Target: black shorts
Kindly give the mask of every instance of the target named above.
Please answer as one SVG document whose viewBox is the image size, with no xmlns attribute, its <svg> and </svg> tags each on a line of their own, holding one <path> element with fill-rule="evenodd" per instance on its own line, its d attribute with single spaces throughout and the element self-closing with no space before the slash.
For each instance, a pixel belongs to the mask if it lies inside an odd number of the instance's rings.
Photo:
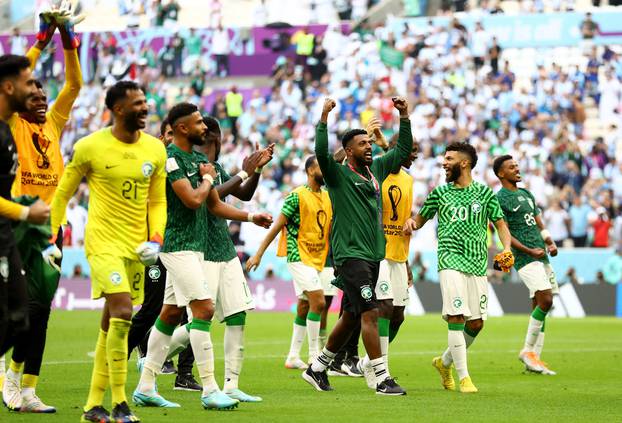
<svg viewBox="0 0 622 423">
<path fill-rule="evenodd" d="M 19 252 L 12 239 L 12 232 L 10 237 L 5 237 L 5 240 L 11 241 L 9 245 L 0 247 L 0 355 L 3 355 L 8 349 L 12 347 L 19 334 L 26 331 L 29 325 L 28 312 L 28 300 L 26 279 Z"/>
<path fill-rule="evenodd" d="M 346 259 L 338 269 L 343 281 L 343 291 L 342 306 L 344 310 L 354 314 L 359 315 L 364 312 L 378 307 L 375 291 L 376 284 L 378 277 L 380 262 L 373 262 L 360 259 Z"/>
</svg>

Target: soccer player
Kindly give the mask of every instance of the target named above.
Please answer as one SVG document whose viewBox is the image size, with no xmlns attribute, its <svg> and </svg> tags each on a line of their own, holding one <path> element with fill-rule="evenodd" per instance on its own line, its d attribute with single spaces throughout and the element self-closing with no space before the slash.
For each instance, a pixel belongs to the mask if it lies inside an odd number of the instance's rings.
<svg viewBox="0 0 622 423">
<path fill-rule="evenodd" d="M 215 296 L 216 317 L 220 322 L 225 322 L 224 349 L 225 366 L 223 390 L 229 396 L 243 402 L 262 402 L 260 397 L 247 394 L 240 390 L 238 384 L 243 362 L 244 343 L 244 329 L 246 321 L 246 312 L 254 308 L 254 301 L 249 290 L 240 260 L 229 234 L 227 222 L 208 209 L 207 218 L 207 226 L 210 242 L 206 243 L 204 256 L 208 274 L 213 275 L 208 281 L 210 290 Z M 219 197 L 224 200 L 230 194 L 243 201 L 249 201 L 253 196 L 259 181 L 262 169 L 272 158 L 275 144 L 270 144 L 265 149 L 258 149 L 243 161 L 243 170 L 231 177 L 218 161 L 222 143 L 222 134 L 217 120 L 206 115 L 203 120 L 208 129 L 207 140 L 203 151 L 218 172 L 214 184 Z"/>
<path fill-rule="evenodd" d="M 156 263 L 145 267 L 144 300 L 140 310 L 132 317 L 132 323 L 128 337 L 128 350 L 130 354 L 137 347 L 139 358 L 146 357 L 149 333 L 162 309 L 167 271 L 159 258 Z M 178 355 L 178 373 L 175 379 L 174 390 L 202 391 L 202 387 L 198 383 L 192 373 L 194 358 L 191 347 L 188 347 Z M 161 122 L 159 139 L 167 146 L 172 142 L 173 134 L 171 126 L 166 118 Z M 168 360 L 163 364 L 162 374 L 175 374 L 175 368 L 172 360 Z M 182 324 L 188 323 L 188 318 L 185 310 L 182 316 Z"/>
<path fill-rule="evenodd" d="M 343 136 L 342 143 L 347 155 L 347 165 L 339 165 L 328 152 L 327 120 L 330 112 L 337 104 L 331 99 L 325 100 L 320 121 L 316 128 L 316 138 L 315 153 L 333 205 L 333 220 L 331 241 L 336 269 L 342 286 L 344 311 L 333 329 L 321 354 L 303 374 L 303 378 L 317 390 L 326 391 L 331 390 L 326 370 L 338 351 L 348 340 L 358 321 L 360 321 L 363 342 L 375 375 L 376 393 L 384 395 L 403 395 L 407 393 L 387 373 L 380 346 L 377 323 L 378 309 L 375 292 L 380 262 L 385 256 L 385 239 L 382 226 L 382 182 L 391 172 L 399 169 L 401 164 L 408 156 L 412 147 L 412 136 L 408 114 L 408 104 L 404 98 L 394 97 L 393 102 L 400 115 L 400 130 L 397 146 L 380 158 L 372 160 L 372 142 L 365 129 L 352 129 Z"/>
<path fill-rule="evenodd" d="M 36 83 L 30 68 L 30 61 L 25 56 L 3 55 L 0 59 L 0 268 L 4 270 L 0 275 L 0 357 L 13 346 L 19 334 L 28 329 L 28 300 L 26 288 L 26 281 L 19 252 L 15 243 L 12 227 L 12 221 L 26 221 L 37 224 L 44 224 L 49 219 L 50 207 L 40 199 L 28 207 L 11 201 L 11 188 L 15 179 L 18 162 L 17 150 L 13 136 L 7 123 L 14 113 L 27 111 L 26 103 L 29 98 L 35 95 Z M 0 373 L 0 383 L 5 376 Z"/>
<path fill-rule="evenodd" d="M 145 127 L 148 110 L 145 95 L 136 83 L 129 81 L 119 81 L 107 91 L 105 101 L 114 118 L 113 125 L 97 131 L 75 143 L 73 157 L 65 170 L 52 203 L 51 225 L 53 234 L 57 232 L 64 217 L 66 205 L 81 181 L 85 176 L 90 190 L 88 223 L 86 229 L 85 249 L 91 270 L 92 299 L 105 298 L 105 302 L 100 329 L 95 351 L 94 365 L 90 389 L 82 420 L 97 422 L 108 420 L 130 422 L 139 421 L 127 404 L 125 389 L 127 375 L 128 335 L 133 306 L 142 303 L 144 266 L 155 263 L 163 239 L 166 220 L 165 164 L 166 150 L 159 140 L 141 131 Z M 112 411 L 110 415 L 103 407 L 103 396 L 109 384 L 112 392 Z"/>
<path fill-rule="evenodd" d="M 501 190 L 496 194 L 503 210 L 512 238 L 512 250 L 516 258 L 514 266 L 523 282 L 529 290 L 529 294 L 532 301 L 532 311 L 523 348 L 518 357 L 530 371 L 551 375 L 557 374 L 548 368 L 540 359 L 544 338 L 545 318 L 552 305 L 553 295 L 559 292 L 554 272 L 547 255 L 556 256 L 558 251 L 549 231 L 545 227 L 540 215 L 540 210 L 537 206 L 533 195 L 527 190 L 516 185 L 522 180 L 518 163 L 509 154 L 496 158 L 493 164 L 493 169 L 502 184 Z"/>
<path fill-rule="evenodd" d="M 322 277 L 329 251 L 329 240 L 332 217 L 331 202 L 327 191 L 322 189 L 324 180 L 315 156 L 310 156 L 305 163 L 305 169 L 307 176 L 307 184 L 294 189 L 286 198 L 275 224 L 266 235 L 255 255 L 247 260 L 246 267 L 247 271 L 251 271 L 259 266 L 263 254 L 280 231 L 279 250 L 278 255 L 287 255 L 287 266 L 293 278 L 295 294 L 298 299 L 297 314 L 294 324 L 290 350 L 284 365 L 287 369 L 305 369 L 309 366 L 300 359 L 300 350 L 306 333 L 308 339 L 309 357 L 309 364 L 319 355 L 319 341 L 321 316 L 326 306 L 322 280 L 328 280 L 329 285 L 333 278 L 329 273 Z"/>
<path fill-rule="evenodd" d="M 28 111 L 13 115 L 9 122 L 17 147 L 19 162 L 16 180 L 13 185 L 12 194 L 14 198 L 22 195 L 37 196 L 50 205 L 63 171 L 64 165 L 60 145 L 60 136 L 82 85 L 82 76 L 75 43 L 66 24 L 59 28 L 63 45 L 65 58 L 65 84 L 49 111 L 46 94 L 40 82 L 36 81 L 37 90 L 35 95 L 30 97 L 26 104 Z M 50 263 L 58 270 L 53 277 L 45 277 L 50 272 L 39 272 L 34 269 L 27 269 L 30 327 L 15 344 L 6 381 L 3 390 L 3 400 L 13 408 L 19 408 L 21 412 L 54 413 L 56 409 L 43 403 L 35 393 L 45 347 L 47 327 L 51 309 L 51 303 L 60 278 L 59 263 Z M 27 54 L 33 70 L 42 51 L 51 40 L 56 26 L 51 24 Z M 60 228 L 54 245 L 45 253 L 51 260 L 60 259 L 62 246 L 62 231 Z"/>
<path fill-rule="evenodd" d="M 215 312 L 209 281 L 213 276 L 204 260 L 205 243 L 214 242 L 207 228 L 207 207 L 216 215 L 236 220 L 247 220 L 262 226 L 270 226 L 271 215 L 247 213 L 221 202 L 216 191 L 212 189 L 216 173 L 214 168 L 203 154 L 195 151 L 192 147 L 205 143 L 207 128 L 196 106 L 189 103 L 180 103 L 170 110 L 168 118 L 174 132 L 174 141 L 167 149 L 167 203 L 168 216 L 165 241 L 160 258 L 168 272 L 163 308 L 149 336 L 147 355 L 142 366 L 140 382 L 133 395 L 134 402 L 140 405 L 163 407 L 179 407 L 179 405 L 166 400 L 157 392 L 155 381 L 165 359 L 191 343 L 203 388 L 201 402 L 204 408 L 229 409 L 236 408 L 239 401 L 228 396 L 219 389 L 214 377 L 214 359 L 210 333 L 211 319 Z M 183 309 L 189 305 L 193 318 L 190 323 L 175 329 L 180 320 Z"/>
<path fill-rule="evenodd" d="M 455 390 L 455 383 L 451 370 L 453 362 L 459 378 L 461 393 L 478 392 L 470 378 L 467 366 L 467 349 L 481 330 L 487 317 L 488 296 L 487 267 L 487 235 L 488 221 L 492 221 L 497 230 L 505 252 L 510 254 L 511 237 L 497 198 L 490 188 L 473 180 L 471 173 L 477 162 L 476 150 L 470 144 L 455 141 L 447 146 L 443 163 L 447 184 L 435 188 L 428 196 L 418 214 L 404 224 L 406 234 L 419 229 L 434 216 L 438 215 L 438 269 L 443 306 L 442 314 L 448 325 L 448 348 L 442 355 L 433 359 L 433 366 L 439 371 L 444 389 Z"/>
</svg>

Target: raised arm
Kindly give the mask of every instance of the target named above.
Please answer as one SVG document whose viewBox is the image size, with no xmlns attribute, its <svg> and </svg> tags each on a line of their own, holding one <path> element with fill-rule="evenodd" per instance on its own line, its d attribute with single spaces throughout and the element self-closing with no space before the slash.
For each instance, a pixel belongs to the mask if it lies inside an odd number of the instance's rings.
<svg viewBox="0 0 622 423">
<path fill-rule="evenodd" d="M 408 156 L 412 150 L 413 138 L 410 123 L 408 116 L 408 104 L 405 98 L 401 97 L 395 97 L 392 99 L 395 108 L 399 111 L 400 119 L 400 125 L 397 145 L 391 149 L 382 157 L 375 160 L 379 164 L 380 173 L 379 177 L 384 180 L 389 174 L 398 170 L 403 162 Z"/>
<path fill-rule="evenodd" d="M 339 169 L 339 165 L 334 159 L 329 151 L 327 125 L 329 113 L 334 109 L 336 105 L 335 101 L 329 98 L 326 98 L 324 104 L 320 121 L 316 126 L 315 147 L 315 154 L 325 181 L 328 186 L 335 184 L 337 180 L 336 176 Z"/>
<path fill-rule="evenodd" d="M 277 235 L 287 223 L 287 217 L 280 213 L 274 225 L 270 229 L 263 240 L 254 256 L 249 258 L 246 263 L 246 268 L 247 272 L 253 271 L 260 265 L 263 255 L 268 247 L 273 241 Z"/>
</svg>

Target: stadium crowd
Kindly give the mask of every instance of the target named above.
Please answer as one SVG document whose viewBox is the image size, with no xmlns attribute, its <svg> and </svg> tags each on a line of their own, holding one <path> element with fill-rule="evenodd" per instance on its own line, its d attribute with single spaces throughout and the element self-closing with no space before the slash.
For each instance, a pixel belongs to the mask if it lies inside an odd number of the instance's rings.
<svg viewBox="0 0 622 423">
<path fill-rule="evenodd" d="M 530 74 L 515 55 L 508 55 L 481 24 L 471 33 L 455 18 L 448 26 L 406 27 L 396 33 L 383 26 L 364 27 L 348 35 L 331 26 L 323 35 L 313 37 L 313 49 L 306 54 L 296 54 L 297 38 L 292 41 L 292 53 L 278 59 L 273 68 L 272 86 L 245 92 L 232 87 L 226 95 L 205 96 L 208 73 L 199 66 L 187 75 L 176 72 L 179 78 L 166 78 L 155 53 L 147 47 L 140 52 L 124 51 L 125 66 L 106 58 L 116 51 L 114 40 L 102 34 L 97 69 L 91 68 L 91 81 L 83 87 L 61 141 L 63 153 L 69 158 L 74 141 L 107 124 L 111 118 L 103 106 L 104 87 L 122 77 L 131 77 L 146 87 L 151 110 L 149 131 L 157 136 L 161 119 L 171 105 L 183 99 L 202 105 L 204 112 L 217 117 L 227 140 L 223 157 L 231 172 L 241 165 L 241 161 L 257 144 L 277 143 L 276 157 L 262 179 L 255 199 L 255 207 L 277 212 L 287 191 L 304 181 L 303 159 L 312 151 L 314 129 L 324 97 L 330 95 L 338 100 L 338 118 L 330 123 L 332 148 L 336 148 L 338 137 L 351 127 L 365 127 L 373 116 L 380 117 L 387 140 L 398 128 L 389 99 L 397 93 L 408 93 L 414 134 L 423 149 L 413 171 L 416 209 L 429 191 L 442 180 L 439 158 L 447 142 L 469 138 L 481 157 L 475 172 L 477 178 L 495 187 L 498 183 L 490 168 L 493 157 L 507 152 L 519 159 L 527 187 L 534 193 L 555 240 L 563 246 L 613 246 L 620 241 L 622 230 L 622 138 L 621 126 L 622 58 L 616 48 L 594 47 L 568 49 L 573 59 L 563 66 L 553 62 L 540 50 L 536 71 Z M 76 196 L 74 233 L 68 243 L 80 245 L 88 191 L 85 185 Z M 181 63 L 193 54 L 194 31 L 174 37 L 183 40 L 175 60 Z M 404 61 L 393 67 L 382 62 L 378 43 L 404 53 Z M 415 236 L 412 247 L 434 244 L 434 228 L 430 227 Z M 595 136 L 584 125 L 591 110 L 603 124 L 602 134 Z M 259 233 L 246 233 L 243 226 L 241 240 L 258 240 Z M 59 83 L 54 78 L 48 82 L 51 99 Z"/>
</svg>

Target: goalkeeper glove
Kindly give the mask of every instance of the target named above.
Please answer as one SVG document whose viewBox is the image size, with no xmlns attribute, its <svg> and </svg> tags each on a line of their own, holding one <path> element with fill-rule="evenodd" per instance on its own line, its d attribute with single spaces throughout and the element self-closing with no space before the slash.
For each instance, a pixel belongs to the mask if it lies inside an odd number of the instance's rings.
<svg viewBox="0 0 622 423">
<path fill-rule="evenodd" d="M 42 252 L 43 259 L 45 263 L 46 263 L 60 273 L 61 268 L 56 262 L 56 260 L 60 260 L 62 257 L 62 253 L 60 249 L 56 245 L 52 243 L 46 248 Z"/>
<path fill-rule="evenodd" d="M 138 256 L 141 263 L 147 266 L 155 264 L 157 260 L 159 252 L 161 247 L 159 243 L 151 241 L 146 241 L 148 242 L 144 242 L 137 247 L 135 251 Z"/>
<path fill-rule="evenodd" d="M 498 254 L 494 257 L 494 266 L 493 266 L 495 270 L 500 270 L 504 272 L 509 273 L 511 269 L 514 264 L 514 257 L 511 251 L 506 251 Z"/>
</svg>

